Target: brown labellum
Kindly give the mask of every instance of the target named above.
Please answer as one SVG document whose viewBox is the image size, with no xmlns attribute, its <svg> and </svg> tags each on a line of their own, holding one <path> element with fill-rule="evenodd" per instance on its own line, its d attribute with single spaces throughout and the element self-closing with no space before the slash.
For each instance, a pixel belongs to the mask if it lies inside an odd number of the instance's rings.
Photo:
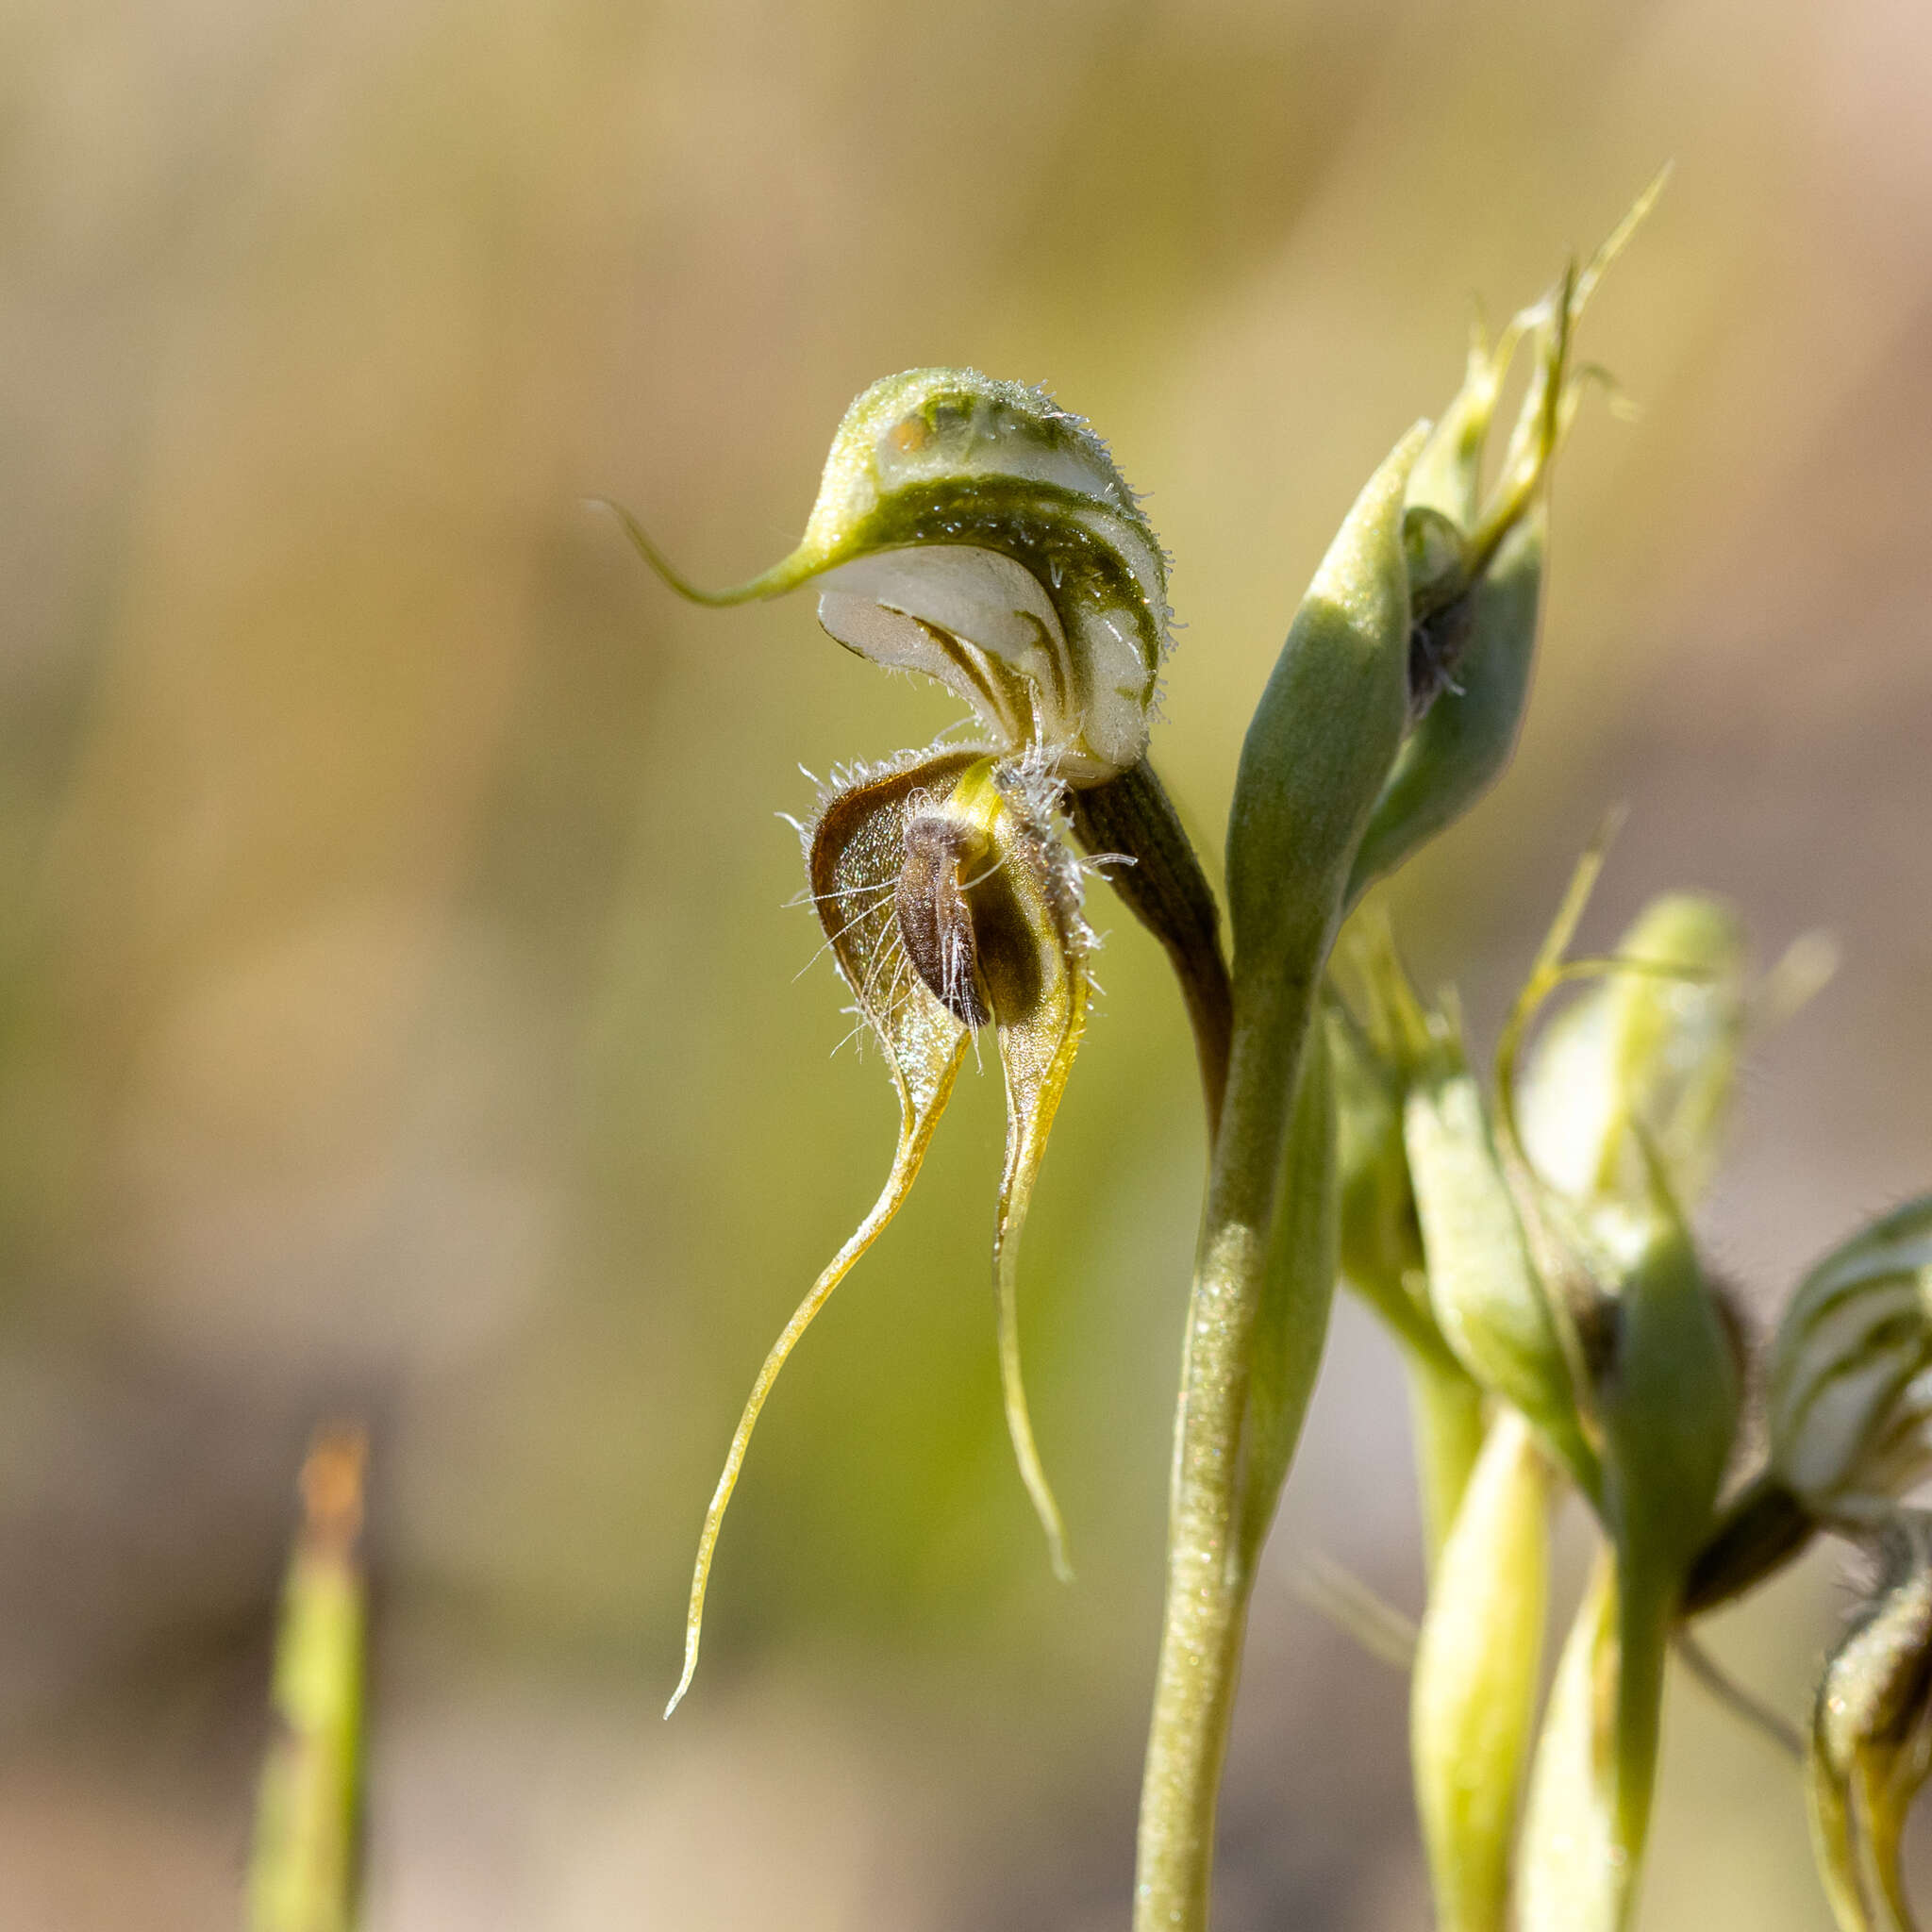
<svg viewBox="0 0 1932 1932">
<path fill-rule="evenodd" d="M 905 857 L 894 893 L 899 934 L 908 959 L 928 990 L 964 1024 L 977 1030 L 991 1018 L 980 979 L 977 940 L 962 874 L 984 861 L 985 841 L 971 827 L 939 814 L 922 814 L 908 821 L 904 836 Z"/>
</svg>

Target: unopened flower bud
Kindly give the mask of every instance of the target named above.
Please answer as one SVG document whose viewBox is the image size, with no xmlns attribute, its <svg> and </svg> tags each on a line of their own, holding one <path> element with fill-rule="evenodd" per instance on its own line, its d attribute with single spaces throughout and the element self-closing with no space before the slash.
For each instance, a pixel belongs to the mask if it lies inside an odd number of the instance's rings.
<svg viewBox="0 0 1932 1932">
<path fill-rule="evenodd" d="M 1593 1387 L 1593 1407 L 1602 1434 L 1603 1491 L 1599 1516 L 1614 1550 L 1617 1606 L 1617 1670 L 1614 1712 L 1614 1840 L 1635 1866 L 1644 1845 L 1655 1777 L 1669 1631 L 1677 1621 L 1691 1563 L 1712 1528 L 1717 1497 L 1735 1445 L 1741 1401 L 1741 1365 L 1721 1307 L 1704 1274 L 1681 1214 L 1654 1167 L 1652 1202 L 1622 1256 L 1609 1309 L 1611 1346 Z"/>
<path fill-rule="evenodd" d="M 1399 1078 L 1339 1000 L 1329 1000 L 1324 1010 L 1337 1099 L 1337 1164 L 1340 1203 L 1340 1264 L 1345 1279 L 1409 1346 L 1439 1350 L 1443 1346 L 1428 1307 L 1419 1224 L 1403 1141 L 1403 1093 Z"/>
<path fill-rule="evenodd" d="M 1882 1218 L 1821 1261 L 1804 1280 L 1780 1323 L 1773 1350 L 1769 1398 L 1772 1467 L 1787 1486 L 1816 1514 L 1859 1517 L 1882 1507 L 1932 1468 L 1932 1196 L 1923 1196 Z"/>
<path fill-rule="evenodd" d="M 1741 1382 L 1731 1341 L 1674 1206 L 1657 1171 L 1648 1235 L 1626 1253 L 1608 1305 L 1608 1346 L 1591 1392 L 1602 1441 L 1602 1492 L 1597 1510 L 1607 1543 L 1560 1663 L 1537 1757 L 1524 1829 L 1521 1919 L 1523 1932 L 1618 1932 L 1628 1924 L 1646 1840 L 1655 1784 L 1669 1635 L 1682 1612 L 1686 1577 L 1710 1526 L 1718 1491 L 1734 1444 Z"/>
<path fill-rule="evenodd" d="M 1520 1104 L 1524 1148 L 1543 1180 L 1576 1202 L 1642 1204 L 1650 1192 L 1646 1158 L 1638 1137 L 1646 1138 L 1679 1203 L 1694 1205 L 1714 1174 L 1741 1057 L 1746 1023 L 1746 941 L 1734 910 L 1703 893 L 1672 893 L 1654 900 L 1618 942 L 1600 981 L 1547 1024 L 1528 1071 Z"/>
<path fill-rule="evenodd" d="M 1405 1138 L 1427 1259 L 1429 1292 L 1439 1325 L 1451 1349 L 1481 1384 L 1515 1406 L 1540 1429 L 1553 1456 L 1591 1497 L 1598 1495 L 1600 1475 L 1596 1451 L 1586 1431 L 1577 1383 L 1584 1367 L 1564 1331 L 1565 1315 L 1540 1272 L 1496 1146 L 1482 1095 L 1450 1015 L 1434 1016 L 1435 1047 L 1410 1084 L 1406 1108 Z"/>
<path fill-rule="evenodd" d="M 1537 304 L 1518 314 L 1492 346 L 1479 325 L 1474 336 L 1462 386 L 1443 412 L 1409 476 L 1405 525 L 1410 588 L 1409 708 L 1413 727 L 1387 780 L 1357 857 L 1348 893 L 1351 902 L 1468 809 L 1500 775 L 1513 750 L 1527 695 L 1537 631 L 1543 560 L 1545 484 L 1580 400 L 1582 385 L 1571 355 L 1575 325 L 1603 274 L 1646 213 L 1663 183 L 1654 180 L 1582 273 L 1572 270 Z M 1511 361 L 1525 343 L 1534 358 L 1529 385 L 1491 488 L 1485 496 L 1480 480 L 1495 411 Z"/>
<path fill-rule="evenodd" d="M 1340 922 L 1343 893 L 1372 806 L 1399 747 L 1407 713 L 1407 577 L 1402 544 L 1401 509 L 1407 475 L 1425 439 L 1425 424 L 1406 435 L 1364 488 L 1325 556 L 1294 619 L 1244 739 L 1229 823 L 1227 885 L 1238 1000 L 1249 981 L 1254 1000 L 1273 1002 L 1275 980 L 1297 988 L 1297 1025 Z"/>
</svg>

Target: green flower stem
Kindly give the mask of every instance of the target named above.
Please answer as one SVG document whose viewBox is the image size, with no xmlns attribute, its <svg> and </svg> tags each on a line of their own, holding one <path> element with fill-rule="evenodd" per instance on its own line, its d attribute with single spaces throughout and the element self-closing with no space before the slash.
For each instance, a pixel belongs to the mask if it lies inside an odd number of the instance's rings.
<svg viewBox="0 0 1932 1932">
<path fill-rule="evenodd" d="M 1203 1932 L 1207 1924 L 1216 1806 L 1254 1574 L 1238 1552 L 1242 1438 L 1251 1377 L 1253 1335 L 1267 1276 L 1269 1230 L 1280 1187 L 1285 1125 L 1317 982 L 1314 974 L 1264 1029 L 1237 1022 L 1223 1131 L 1217 1140 L 1199 1259 L 1191 1299 L 1171 1496 L 1167 1594 L 1141 1804 L 1134 1925 L 1137 1932 Z"/>
<path fill-rule="evenodd" d="M 1134 1921 L 1137 1932 L 1206 1932 L 1217 1798 L 1255 1566 L 1242 1560 L 1241 1524 L 1256 1516 L 1244 1495 L 1256 1332 L 1274 1273 L 1307 1257 L 1277 1251 L 1301 1237 L 1297 1212 L 1277 1213 L 1307 1191 L 1286 1186 L 1296 1085 L 1351 868 L 1376 796 L 1397 754 L 1407 715 L 1407 582 L 1401 541 L 1403 489 L 1427 429 L 1424 425 L 1405 438 L 1364 490 L 1316 575 L 1264 691 L 1244 743 L 1228 833 L 1228 896 L 1234 942 L 1232 1043 L 1224 1105 L 1214 1143 L 1187 1331 L 1172 1481 L 1165 1613 L 1142 1795 Z M 1305 1400 L 1322 1334 L 1296 1333 L 1277 1389 Z M 1268 1419 L 1285 1476 L 1299 1412 Z M 1314 1224 L 1333 1243 L 1332 1215 Z"/>
<path fill-rule="evenodd" d="M 1161 943 L 1178 978 L 1194 1037 L 1210 1141 L 1217 1130 L 1225 1091 L 1232 1029 L 1230 980 L 1221 944 L 1219 906 L 1167 791 L 1144 757 L 1137 765 L 1101 785 L 1074 790 L 1068 797 L 1073 829 L 1090 855 L 1124 857 L 1133 862 L 1108 870 L 1107 876 L 1118 896 Z"/>
</svg>

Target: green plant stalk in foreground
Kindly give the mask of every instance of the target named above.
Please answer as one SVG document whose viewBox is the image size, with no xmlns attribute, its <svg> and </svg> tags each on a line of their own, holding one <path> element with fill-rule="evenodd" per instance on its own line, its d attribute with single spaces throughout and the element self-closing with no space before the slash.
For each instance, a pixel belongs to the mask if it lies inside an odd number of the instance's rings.
<svg viewBox="0 0 1932 1932">
<path fill-rule="evenodd" d="M 272 1697 L 275 1730 L 260 1777 L 248 1877 L 247 1932 L 349 1932 L 354 1917 L 360 1797 L 366 1591 L 358 1548 L 362 1521 L 366 1437 L 358 1425 L 319 1431 L 302 1469 L 303 1521 L 290 1562 L 276 1640 Z"/>
<path fill-rule="evenodd" d="M 1214 1144 L 1188 1325 L 1173 1473 L 1165 1612 L 1143 1787 L 1135 1902 L 1136 1932 L 1188 1932 L 1206 1924 L 1216 1803 L 1254 1574 L 1240 1535 L 1241 1517 L 1264 1504 L 1242 1496 L 1244 1440 L 1252 1428 L 1253 1341 L 1274 1268 L 1296 1265 L 1274 1241 L 1295 1088 L 1350 874 L 1372 808 L 1401 742 L 1407 705 L 1408 589 L 1402 546 L 1403 494 L 1426 428 L 1407 435 L 1367 486 L 1312 584 L 1252 723 L 1241 763 L 1229 839 L 1228 890 L 1234 939 L 1234 1030 L 1224 1108 Z M 1292 1446 L 1319 1356 L 1325 1323 L 1285 1339 L 1296 1358 L 1282 1386 L 1289 1411 L 1267 1424 Z M 1308 719 L 1333 720 L 1333 728 L 1311 739 Z"/>
</svg>

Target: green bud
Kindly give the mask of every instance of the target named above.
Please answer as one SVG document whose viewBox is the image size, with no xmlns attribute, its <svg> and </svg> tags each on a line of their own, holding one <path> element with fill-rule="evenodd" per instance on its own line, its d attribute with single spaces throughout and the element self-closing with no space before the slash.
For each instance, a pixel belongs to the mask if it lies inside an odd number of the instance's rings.
<svg viewBox="0 0 1932 1932">
<path fill-rule="evenodd" d="M 1908 1932 L 1914 1922 L 1904 1889 L 1901 1847 L 1908 1805 L 1932 1768 L 1932 1516 L 1900 1511 L 1881 1534 L 1879 1582 L 1825 1666 L 1814 1707 L 1807 1783 L 1816 1858 L 1840 1932 Z"/>
<path fill-rule="evenodd" d="M 1546 1596 L 1551 1473 L 1526 1422 L 1506 1407 L 1492 1424 L 1433 1574 L 1410 1688 L 1411 1755 L 1439 1932 L 1502 1932 L 1507 1922 L 1511 1849 L 1538 1686 Z"/>
<path fill-rule="evenodd" d="M 1690 1204 L 1704 1194 L 1715 1171 L 1747 1033 L 1747 944 L 1733 909 L 1707 895 L 1674 892 L 1653 901 L 1619 941 L 1598 983 L 1545 1027 L 1523 1087 L 1521 1119 L 1525 1150 L 1542 1179 L 1574 1201 L 1643 1203 L 1650 1190 L 1640 1135 L 1647 1139 L 1678 1198 Z"/>
<path fill-rule="evenodd" d="M 1741 1399 L 1740 1370 L 1732 1338 L 1699 1265 L 1684 1223 L 1654 1166 L 1652 1199 L 1641 1232 L 1634 1228 L 1614 1285 L 1612 1350 L 1596 1381 L 1594 1407 L 1602 1432 L 1603 1524 L 1615 1550 L 1618 1635 L 1612 1758 L 1613 1838 L 1634 1874 L 1645 1842 L 1655 1775 L 1668 1639 L 1681 1607 L 1687 1575 L 1712 1525 L 1716 1500 L 1735 1442 Z"/>
<path fill-rule="evenodd" d="M 1654 1790 L 1668 1636 L 1680 1610 L 1684 1575 L 1706 1529 L 1735 1427 L 1739 1390 L 1735 1361 L 1677 1221 L 1660 1209 L 1651 1242 L 1618 1284 L 1615 1352 L 1597 1392 L 1605 1437 L 1603 1517 L 1611 1543 L 1601 1555 L 1557 1669 L 1533 1770 L 1521 1844 L 1520 1932 L 1623 1932 L 1634 1907 Z"/>
<path fill-rule="evenodd" d="M 1772 1468 L 1814 1514 L 1859 1519 L 1874 1514 L 1932 1469 L 1932 1194 L 1903 1206 L 1866 1228 L 1813 1267 L 1786 1309 L 1774 1341 L 1770 1372 L 1769 1415 Z"/>
<path fill-rule="evenodd" d="M 675 571 L 632 517 L 617 510 L 643 558 L 680 593 L 711 606 L 772 597 L 814 581 L 821 624 L 837 641 L 879 664 L 933 676 L 973 708 L 994 752 L 1016 757 L 1038 745 L 1065 783 L 1096 785 L 1134 766 L 1145 749 L 1159 662 L 1171 642 L 1165 559 L 1155 534 L 1100 438 L 1039 390 L 962 370 L 918 369 L 876 382 L 852 404 L 835 437 L 805 537 L 790 556 L 750 581 L 724 592 L 698 591 Z"/>
<path fill-rule="evenodd" d="M 1610 1191 L 1568 1200 L 1534 1164 L 1515 1103 L 1517 1048 L 1540 1003 L 1574 970 L 1563 958 L 1601 866 L 1607 832 L 1583 857 L 1504 1032 L 1498 1058 L 1507 1170 L 1541 1273 L 1571 1311 L 1603 1474 L 1596 1508 L 1612 1551 L 1607 1615 L 1615 1633 L 1598 1643 L 1588 1768 L 1555 1769 L 1563 1830 L 1607 1849 L 1592 1881 L 1579 1874 L 1568 1894 L 1585 1924 L 1621 1924 L 1633 1896 L 1651 1812 L 1669 1632 L 1681 1613 L 1688 1574 L 1712 1530 L 1716 1498 L 1736 1441 L 1741 1368 L 1730 1330 L 1702 1271 L 1645 1114 L 1688 1122 L 1687 1144 L 1700 1151 L 1707 1141 L 1708 1091 L 1730 1078 L 1724 1032 L 1694 1001 L 1687 1010 L 1641 991 L 1656 976 L 1630 971 L 1583 1005 L 1573 1042 L 1586 1183 L 1607 1172 Z M 1692 945 L 1707 959 L 1721 952 L 1707 937 L 1724 926 L 1691 900 L 1669 903 L 1639 931 L 1666 944 Z M 1633 1183 L 1612 1163 L 1627 1143 L 1637 1167 Z M 1566 1049 L 1560 1033 L 1550 1063 L 1561 1071 Z M 1584 1750 L 1580 1731 L 1554 1750 Z"/>
<path fill-rule="evenodd" d="M 1517 315 L 1492 348 L 1479 325 L 1473 336 L 1463 385 L 1447 407 L 1410 475 L 1405 527 L 1412 613 L 1409 680 L 1413 729 L 1388 778 L 1363 842 L 1347 892 L 1350 903 L 1470 808 L 1499 776 L 1512 754 L 1527 696 L 1537 632 L 1545 541 L 1544 502 L 1548 476 L 1574 418 L 1585 378 L 1573 368 L 1574 328 L 1604 273 L 1648 211 L 1663 183 L 1662 175 L 1653 181 L 1581 274 L 1570 271 L 1541 301 Z M 1480 482 L 1495 410 L 1515 353 L 1526 344 L 1533 359 L 1530 381 L 1493 484 L 1485 498 Z"/>
<path fill-rule="evenodd" d="M 1404 1140 L 1404 1067 L 1410 1055 L 1397 1038 L 1404 1010 L 1415 1008 L 1386 924 L 1357 921 L 1343 963 L 1352 966 L 1369 1010 L 1360 1025 L 1334 994 L 1324 1003 L 1338 1098 L 1338 1164 L 1341 1199 L 1341 1266 L 1345 1282 L 1382 1319 L 1401 1344 L 1409 1383 L 1420 1490 L 1430 1566 L 1438 1560 L 1484 1437 L 1483 1391 L 1457 1360 L 1436 1324 Z"/>
<path fill-rule="evenodd" d="M 1440 1012 L 1430 1019 L 1433 1045 L 1410 1082 L 1405 1112 L 1405 1137 L 1427 1259 L 1428 1288 L 1440 1329 L 1457 1357 L 1479 1383 L 1522 1411 L 1541 1431 L 1553 1455 L 1589 1496 L 1598 1495 L 1597 1454 L 1586 1435 L 1577 1395 L 1579 1367 L 1531 1252 L 1482 1100 L 1451 1016 Z"/>
<path fill-rule="evenodd" d="M 1467 631 L 1454 653 L 1454 669 L 1408 736 L 1378 800 L 1355 867 L 1349 892 L 1351 903 L 1465 813 L 1502 774 L 1513 751 L 1526 702 L 1538 628 L 1546 539 L 1546 516 L 1539 503 L 1503 541 L 1492 563 L 1457 609 L 1467 621 Z"/>
<path fill-rule="evenodd" d="M 688 1616 L 684 1671 L 666 1715 L 680 1702 L 695 1672 L 710 1564 L 723 1521 L 762 1406 L 791 1350 L 841 1281 L 893 1216 L 910 1190 L 975 1029 L 991 1025 L 1005 1080 L 1008 1128 L 992 1245 L 999 1354 L 1008 1428 L 1023 1478 L 1046 1533 L 1056 1571 L 1067 1576 L 1061 1524 L 1033 1439 L 1021 1375 L 1016 1291 L 1019 1240 L 1048 1135 L 1085 1024 L 1091 936 L 1080 914 L 1081 871 L 1058 835 L 1059 779 L 1041 758 L 1002 762 L 971 749 L 941 749 L 837 775 L 805 838 L 810 895 L 862 1022 L 881 1043 L 900 1101 L 901 1126 L 892 1166 L 877 1201 L 808 1293 L 767 1356 L 741 1418 L 702 1530 Z"/>
<path fill-rule="evenodd" d="M 249 1932 L 347 1932 L 353 1919 L 360 1782 L 366 1591 L 358 1547 L 362 1523 L 366 1435 L 353 1425 L 322 1431 L 311 1447 L 300 1475 L 304 1518 L 285 1583 L 272 1688 L 275 1730 L 259 1783 L 248 1882 Z"/>
<path fill-rule="evenodd" d="M 1407 475 L 1427 434 L 1420 424 L 1402 440 L 1364 489 L 1314 577 L 1259 702 L 1243 744 L 1230 818 L 1227 873 L 1238 1020 L 1243 1004 L 1289 991 L 1304 1011 L 1340 920 L 1343 891 L 1373 805 L 1399 748 L 1407 711 L 1407 648 L 1409 614 L 1400 516 Z"/>
</svg>

